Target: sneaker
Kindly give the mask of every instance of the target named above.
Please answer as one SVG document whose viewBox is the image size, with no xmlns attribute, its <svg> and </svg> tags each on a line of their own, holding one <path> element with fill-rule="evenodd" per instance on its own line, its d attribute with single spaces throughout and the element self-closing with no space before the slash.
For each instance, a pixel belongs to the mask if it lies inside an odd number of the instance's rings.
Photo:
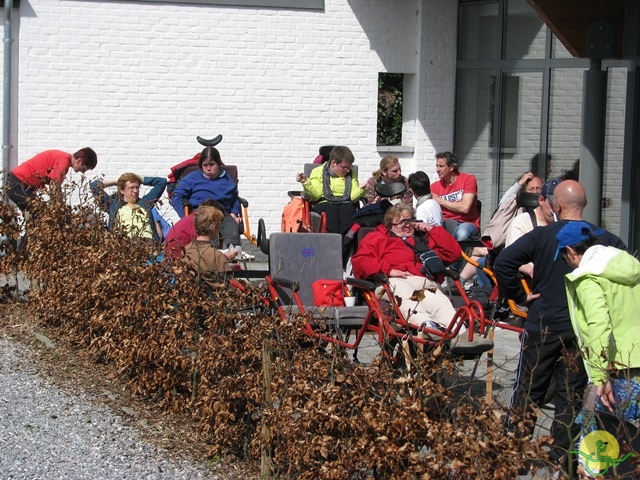
<svg viewBox="0 0 640 480">
<path fill-rule="evenodd" d="M 238 261 L 243 261 L 254 260 L 255 258 L 255 256 L 247 253 L 248 252 L 241 251 L 236 257 L 235 259 Z"/>
</svg>

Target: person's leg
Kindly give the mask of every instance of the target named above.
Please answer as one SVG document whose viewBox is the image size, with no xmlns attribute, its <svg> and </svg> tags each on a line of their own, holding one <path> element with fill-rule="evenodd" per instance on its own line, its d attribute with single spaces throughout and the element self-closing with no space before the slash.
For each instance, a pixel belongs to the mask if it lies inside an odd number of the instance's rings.
<svg viewBox="0 0 640 480">
<path fill-rule="evenodd" d="M 414 276 L 406 278 L 397 278 L 395 277 L 389 278 L 389 284 L 394 296 L 401 299 L 399 307 L 406 321 L 415 326 L 418 327 L 424 323 L 428 323 L 436 319 L 420 306 L 420 302 L 415 299 L 414 292 L 422 288 L 424 282 L 420 281 L 421 277 Z"/>
<path fill-rule="evenodd" d="M 356 211 L 355 205 L 351 203 L 343 204 L 336 205 L 337 209 L 338 217 L 338 226 L 339 232 L 344 236 L 348 231 L 353 221 L 353 217 Z"/>
<path fill-rule="evenodd" d="M 13 174 L 9 174 L 6 187 L 5 194 L 23 213 L 27 210 L 29 201 L 34 198 L 35 195 L 32 189 L 24 184 Z"/>
<path fill-rule="evenodd" d="M 434 317 L 435 321 L 446 329 L 454 318 L 456 311 L 448 297 L 443 292 L 438 289 L 434 291 L 426 290 L 424 293 L 425 296 L 421 303 L 422 307 Z M 466 331 L 466 327 L 464 325 L 459 332 L 462 333 Z"/>
<path fill-rule="evenodd" d="M 400 308 L 405 318 L 412 326 L 417 327 L 421 326 L 425 322 L 433 321 L 446 329 L 455 315 L 455 309 L 446 295 L 439 290 L 436 283 L 423 277 L 416 276 L 412 276 L 407 278 L 390 278 L 389 282 L 393 290 L 395 295 L 402 299 L 402 303 Z M 424 299 L 416 298 L 415 291 L 423 291 Z"/>
<path fill-rule="evenodd" d="M 555 365 L 554 372 L 556 383 L 554 398 L 554 416 L 551 428 L 551 435 L 555 440 L 549 452 L 550 459 L 562 462 L 562 468 L 567 468 L 567 451 L 576 449 L 573 440 L 579 433 L 581 426 L 575 423 L 575 419 L 582 407 L 582 396 L 587 384 L 587 376 L 573 330 L 558 333 L 553 341 L 558 354 L 558 360 Z"/>
<path fill-rule="evenodd" d="M 530 419 L 535 420 L 530 411 L 531 405 L 542 406 L 546 392 L 550 384 L 557 358 L 555 347 L 549 343 L 549 335 L 538 332 L 526 332 L 522 333 L 521 350 L 511 402 L 511 408 L 520 410 L 527 415 Z M 533 434 L 533 425 L 524 433 Z"/>
<path fill-rule="evenodd" d="M 312 208 L 312 210 L 318 213 L 326 213 L 327 225 L 327 233 L 340 233 L 340 222 L 339 217 L 338 210 L 335 205 L 328 202 L 322 202 L 315 204 Z"/>
<path fill-rule="evenodd" d="M 478 233 L 478 228 L 472 223 L 459 223 L 454 232 L 453 237 L 458 241 L 464 241 L 469 239 Z"/>
<path fill-rule="evenodd" d="M 612 388 L 616 402 L 615 410 L 617 414 L 627 421 L 637 425 L 640 420 L 640 368 L 631 368 L 633 369 L 622 370 L 617 377 L 611 378 Z M 600 404 L 600 410 L 607 408 Z"/>
<path fill-rule="evenodd" d="M 468 281 L 473 279 L 476 274 L 476 267 L 471 263 L 467 262 L 464 267 L 460 273 L 460 280 L 463 285 Z M 478 257 L 471 256 L 471 259 L 475 261 L 479 261 Z"/>
<path fill-rule="evenodd" d="M 223 248 L 229 248 L 230 245 L 238 246 L 241 245 L 239 232 L 238 225 L 234 219 L 229 214 L 225 213 L 221 223 L 220 230 L 219 234 L 223 244 Z"/>
<path fill-rule="evenodd" d="M 476 271 L 477 281 L 477 285 L 480 286 L 491 285 L 491 281 L 488 275 L 484 272 L 482 268 L 477 268 Z M 478 259 L 478 264 L 482 267 L 486 267 L 486 256 Z"/>
</svg>

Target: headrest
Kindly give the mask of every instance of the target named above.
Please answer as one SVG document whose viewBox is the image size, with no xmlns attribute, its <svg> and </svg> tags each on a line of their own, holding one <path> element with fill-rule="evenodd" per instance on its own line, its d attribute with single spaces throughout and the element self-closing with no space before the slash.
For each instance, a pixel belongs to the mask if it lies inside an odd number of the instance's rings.
<svg viewBox="0 0 640 480">
<path fill-rule="evenodd" d="M 222 140 L 222 136 L 220 133 L 219 135 L 212 139 L 205 139 L 199 136 L 196 137 L 197 141 L 202 145 L 206 147 L 209 146 L 213 147 L 220 143 Z"/>
<path fill-rule="evenodd" d="M 377 194 L 382 197 L 393 197 L 401 194 L 405 192 L 405 184 L 402 182 L 395 182 L 387 184 L 380 182 L 376 183 L 374 188 Z"/>
<path fill-rule="evenodd" d="M 517 202 L 518 206 L 528 209 L 533 209 L 539 207 L 538 197 L 539 199 L 539 194 L 535 193 L 529 193 L 522 190 L 517 194 Z"/>
</svg>

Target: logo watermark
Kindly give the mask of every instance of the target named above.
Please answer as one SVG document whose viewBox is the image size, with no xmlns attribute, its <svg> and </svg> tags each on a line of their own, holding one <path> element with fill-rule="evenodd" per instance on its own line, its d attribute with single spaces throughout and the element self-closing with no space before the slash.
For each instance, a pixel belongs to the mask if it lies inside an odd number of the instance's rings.
<svg viewBox="0 0 640 480">
<path fill-rule="evenodd" d="M 595 477 L 604 475 L 610 467 L 615 467 L 626 460 L 630 457 L 637 457 L 632 451 L 628 453 L 623 457 L 619 459 L 620 451 L 618 442 L 612 434 L 606 431 L 600 430 L 596 430 L 586 435 L 580 444 L 579 451 L 570 451 L 579 456 L 579 461 L 584 467 L 587 473 Z"/>
</svg>

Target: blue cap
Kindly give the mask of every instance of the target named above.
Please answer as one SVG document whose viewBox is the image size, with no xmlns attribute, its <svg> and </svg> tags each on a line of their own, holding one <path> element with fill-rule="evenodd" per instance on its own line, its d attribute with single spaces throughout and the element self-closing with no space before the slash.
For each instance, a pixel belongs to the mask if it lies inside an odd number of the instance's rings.
<svg viewBox="0 0 640 480">
<path fill-rule="evenodd" d="M 595 231 L 592 230 L 592 226 L 588 223 L 583 221 L 571 221 L 563 226 L 560 231 L 556 235 L 556 239 L 558 243 L 557 249 L 554 257 L 554 261 L 557 259 L 562 249 L 567 248 L 565 247 L 575 245 L 587 239 L 591 236 L 601 235 L 605 231 L 602 229 Z"/>
<path fill-rule="evenodd" d="M 562 182 L 558 178 L 548 179 L 541 189 L 541 195 L 547 198 L 549 202 L 553 203 L 553 193 L 558 184 Z"/>
</svg>

